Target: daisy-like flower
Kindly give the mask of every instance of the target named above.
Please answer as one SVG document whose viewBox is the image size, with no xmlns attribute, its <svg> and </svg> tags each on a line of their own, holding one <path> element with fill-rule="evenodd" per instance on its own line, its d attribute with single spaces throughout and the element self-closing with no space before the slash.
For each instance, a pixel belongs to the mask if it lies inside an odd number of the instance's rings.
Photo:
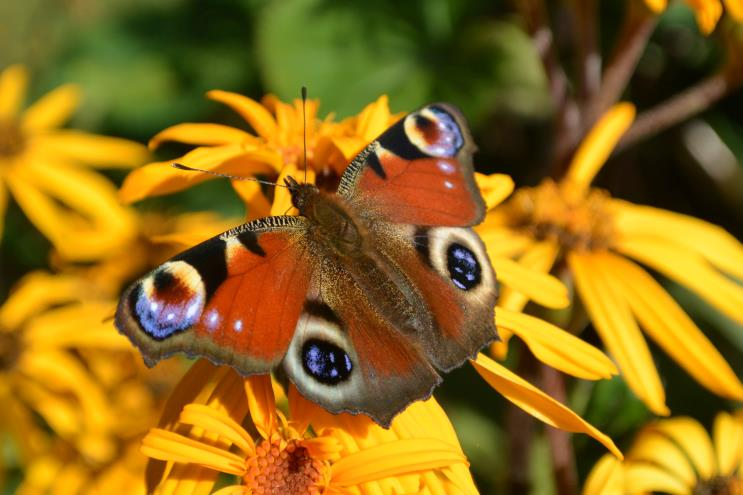
<svg viewBox="0 0 743 495">
<path fill-rule="evenodd" d="M 612 198 L 608 192 L 590 187 L 591 181 L 634 118 L 634 106 L 624 103 L 614 107 L 597 123 L 579 148 L 565 177 L 557 182 L 546 178 L 539 186 L 519 189 L 507 202 L 491 211 L 478 229 L 490 250 L 516 258 L 521 265 L 545 272 L 556 269 L 558 274 L 571 278 L 588 315 L 632 390 L 657 414 L 668 414 L 662 385 L 640 327 L 699 383 L 719 395 L 740 400 L 743 396 L 743 386 L 732 369 L 689 317 L 651 275 L 630 258 L 642 263 L 690 289 L 732 319 L 743 323 L 743 288 L 728 276 L 743 278 L 743 246 L 724 230 L 695 218 Z M 527 301 L 525 296 L 507 287 L 503 290 L 500 305 L 518 312 Z"/>
<path fill-rule="evenodd" d="M 291 411 L 288 418 L 277 408 L 273 385 L 268 375 L 242 379 L 230 370 L 214 386 L 211 393 L 183 407 L 173 429 L 153 428 L 143 441 L 142 452 L 150 457 L 170 462 L 158 487 L 158 493 L 185 493 L 191 483 L 212 484 L 220 472 L 236 476 L 237 482 L 214 492 L 221 494 L 250 494 L 415 493 L 425 490 L 450 493 L 478 493 L 467 469 L 467 463 L 448 420 L 433 399 L 415 405 L 395 419 L 389 431 L 379 427 L 363 416 L 331 415 L 303 399 L 295 391 L 290 392 Z M 240 423 L 249 412 L 250 420 L 247 431 Z"/>
<path fill-rule="evenodd" d="M 268 110 L 251 99 L 230 93 L 210 92 L 212 98 L 220 98 L 237 109 L 261 137 L 234 142 L 230 140 L 237 136 L 235 129 L 211 124 L 183 124 L 164 131 L 152 140 L 156 144 L 166 138 L 195 143 L 211 143 L 215 145 L 201 147 L 178 159 L 182 163 L 196 167 L 220 172 L 243 175 L 248 172 L 258 173 L 250 164 L 256 163 L 257 157 L 273 156 L 272 162 L 280 169 L 278 182 L 287 175 L 301 176 L 297 166 L 299 155 L 287 152 L 266 136 L 294 136 L 295 142 L 286 137 L 276 142 L 301 144 L 299 101 L 293 108 L 269 96 L 264 101 L 277 117 L 273 121 Z M 544 321 L 521 313 L 521 308 L 513 310 L 499 305 L 497 322 L 500 332 L 519 334 L 539 359 L 556 368 L 576 376 L 588 379 L 608 378 L 617 372 L 615 366 L 603 353 L 577 338 Z M 310 120 L 316 113 L 316 106 L 308 112 L 308 159 L 311 166 L 308 182 L 314 182 L 331 170 L 339 175 L 355 155 L 397 119 L 389 110 L 386 97 L 381 97 L 356 116 L 345 120 L 331 129 L 328 121 Z M 481 353 L 473 364 L 489 385 L 526 411 L 550 425 L 570 431 L 588 433 L 621 457 L 611 440 L 564 406 Z M 501 252 L 490 252 L 501 281 L 518 288 L 519 292 L 549 307 L 563 307 L 570 304 L 566 289 L 555 277 L 539 271 L 523 268 L 508 258 L 500 244 Z M 152 194 L 160 194 L 185 188 L 205 178 L 204 174 L 196 174 L 173 169 L 168 162 L 149 165 L 131 173 L 122 189 L 122 197 L 133 201 Z M 513 188 L 512 180 L 504 175 L 488 176 L 477 175 L 487 203 L 491 208 L 507 197 Z M 267 204 L 258 210 L 276 215 L 292 211 L 289 191 L 277 187 L 272 199 L 259 192 L 250 198 L 249 207 L 255 207 L 257 197 Z M 189 161 L 189 156 L 209 157 L 200 162 Z M 233 183 L 237 188 L 245 184 L 257 184 L 247 181 Z M 246 169 L 230 168 L 239 163 L 245 164 Z M 185 377 L 182 383 L 186 388 L 191 378 Z M 240 136 L 251 135 L 239 130 Z M 192 387 L 200 389 L 196 382 Z"/>
<path fill-rule="evenodd" d="M 265 97 L 262 104 L 243 95 L 217 90 L 206 93 L 208 97 L 229 106 L 244 118 L 255 134 L 236 128 L 218 124 L 200 123 L 179 124 L 164 130 L 151 139 L 150 147 L 154 149 L 167 140 L 199 146 L 187 154 L 170 161 L 153 163 L 134 171 L 127 177 L 120 191 L 121 198 L 128 203 L 150 196 L 170 193 L 184 189 L 211 178 L 209 175 L 174 169 L 171 165 L 174 161 L 189 166 L 214 172 L 239 176 L 258 175 L 279 182 L 289 171 L 295 176 L 302 177 L 304 141 L 306 134 L 308 181 L 312 182 L 315 174 L 338 177 L 351 159 L 367 144 L 397 119 L 389 110 L 386 97 L 381 97 L 358 115 L 340 122 L 333 122 L 332 115 L 321 121 L 317 116 L 319 101 L 307 99 L 304 113 L 301 99 L 287 104 L 270 95 Z M 233 180 L 233 187 L 247 205 L 249 218 L 259 218 L 271 214 L 271 198 L 265 196 L 257 182 Z"/>
<path fill-rule="evenodd" d="M 684 2 L 693 10 L 700 30 L 705 35 L 709 35 L 716 27 L 723 13 L 723 2 L 726 11 L 738 22 L 743 22 L 743 1 L 739 0 L 685 0 Z M 662 12 L 667 8 L 668 0 L 645 0 L 645 3 L 651 11 L 657 14 Z"/>
<path fill-rule="evenodd" d="M 116 420 L 106 391 L 79 353 L 94 349 L 99 352 L 120 351 L 133 358 L 128 341 L 115 331 L 110 321 L 104 322 L 112 313 L 113 303 L 87 300 L 87 288 L 78 278 L 36 272 L 24 277 L 0 309 L 0 400 L 4 404 L 0 411 L 3 428 L 19 447 L 22 462 L 27 462 L 46 448 L 47 429 L 70 444 L 88 458 L 102 462 L 108 460 L 114 451 L 111 433 Z M 41 425 L 37 417 L 44 420 Z"/>
<path fill-rule="evenodd" d="M 27 88 L 27 73 L 22 66 L 14 65 L 0 73 L 0 234 L 10 193 L 32 223 L 49 239 L 64 258 L 85 261 L 96 259 L 126 240 L 134 231 L 134 214 L 119 204 L 114 186 L 104 177 L 88 168 L 127 168 L 143 163 L 148 155 L 144 146 L 126 140 L 89 134 L 81 131 L 59 128 L 70 116 L 78 104 L 79 90 L 72 85 L 61 86 L 42 97 L 22 113 L 19 112 Z"/>
<path fill-rule="evenodd" d="M 620 462 L 609 456 L 603 457 L 594 467 L 586 481 L 582 495 L 624 495 L 654 493 L 665 493 L 683 495 L 743 495 L 743 414 L 739 412 L 732 414 L 721 412 L 715 418 L 711 437 L 700 423 L 690 417 L 680 417 L 657 421 L 644 428 L 637 436 L 624 462 Z"/>
</svg>

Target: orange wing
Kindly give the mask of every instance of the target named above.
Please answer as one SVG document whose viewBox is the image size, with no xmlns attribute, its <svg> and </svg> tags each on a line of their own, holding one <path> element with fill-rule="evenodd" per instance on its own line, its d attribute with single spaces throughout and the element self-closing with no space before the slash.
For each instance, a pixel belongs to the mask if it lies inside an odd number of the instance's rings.
<svg viewBox="0 0 743 495">
<path fill-rule="evenodd" d="M 470 226 L 481 222 L 485 211 L 485 206 L 474 180 L 472 161 L 472 154 L 475 148 L 465 121 L 456 109 L 447 104 L 432 104 L 404 117 L 363 150 L 349 166 L 342 178 L 338 190 L 339 195 L 357 204 L 359 208 L 377 212 L 390 222 L 419 225 Z"/>
<path fill-rule="evenodd" d="M 151 366 L 160 360 L 180 351 L 190 356 L 203 356 L 215 363 L 233 365 L 242 375 L 269 371 L 281 361 L 287 349 L 305 300 L 312 270 L 305 255 L 307 220 L 301 217 L 268 217 L 241 226 L 209 240 L 175 257 L 132 285 L 121 298 L 116 315 L 116 326 L 140 349 L 147 364 Z"/>
</svg>

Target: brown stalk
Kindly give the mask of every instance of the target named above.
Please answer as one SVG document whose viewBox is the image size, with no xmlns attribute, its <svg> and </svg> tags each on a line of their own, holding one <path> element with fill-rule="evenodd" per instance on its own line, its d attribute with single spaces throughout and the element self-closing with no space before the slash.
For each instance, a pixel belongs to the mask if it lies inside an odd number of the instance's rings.
<svg viewBox="0 0 743 495">
<path fill-rule="evenodd" d="M 575 462 L 575 454 L 571 440 L 570 433 L 550 426 L 545 426 L 545 431 L 550 448 L 550 452 L 552 459 L 556 491 L 557 495 L 572 495 L 577 493 L 577 478 Z M 553 398 L 564 404 L 567 400 L 564 377 L 560 372 L 544 364 L 540 365 L 543 390 Z"/>
</svg>

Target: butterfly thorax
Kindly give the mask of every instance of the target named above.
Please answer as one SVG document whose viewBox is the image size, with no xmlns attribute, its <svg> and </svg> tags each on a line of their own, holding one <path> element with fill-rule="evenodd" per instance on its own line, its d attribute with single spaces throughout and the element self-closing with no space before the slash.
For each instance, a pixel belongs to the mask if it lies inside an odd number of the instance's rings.
<svg viewBox="0 0 743 495">
<path fill-rule="evenodd" d="M 362 250 L 363 237 L 360 224 L 354 217 L 346 204 L 336 194 L 329 194 L 319 190 L 314 184 L 300 183 L 288 176 L 285 182 L 290 189 L 292 197 L 292 203 L 299 211 L 300 215 L 307 217 L 312 223 L 314 227 L 314 234 L 322 239 L 341 254 L 351 256 L 361 254 Z"/>
</svg>

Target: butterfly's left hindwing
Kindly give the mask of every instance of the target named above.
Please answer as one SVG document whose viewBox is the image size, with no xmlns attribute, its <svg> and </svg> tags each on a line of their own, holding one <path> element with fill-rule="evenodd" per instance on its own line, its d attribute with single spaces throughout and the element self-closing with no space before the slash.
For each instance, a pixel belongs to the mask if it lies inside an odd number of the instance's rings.
<svg viewBox="0 0 743 495">
<path fill-rule="evenodd" d="M 153 365 L 158 361 L 177 352 L 206 357 L 215 363 L 231 365 L 244 375 L 269 371 L 281 361 L 290 342 L 305 300 L 311 274 L 310 257 L 306 255 L 307 219 L 300 217 L 270 217 L 246 224 L 211 239 L 175 257 L 132 285 L 121 298 L 116 314 L 116 325 L 141 351 L 148 365 Z"/>
</svg>

